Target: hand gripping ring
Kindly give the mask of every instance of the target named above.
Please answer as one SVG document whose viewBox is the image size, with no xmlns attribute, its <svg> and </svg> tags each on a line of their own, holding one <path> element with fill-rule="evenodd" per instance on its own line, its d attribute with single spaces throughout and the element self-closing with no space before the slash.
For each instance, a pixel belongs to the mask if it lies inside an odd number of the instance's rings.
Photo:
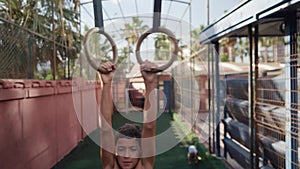
<svg viewBox="0 0 300 169">
<path fill-rule="evenodd" d="M 159 28 L 155 29 L 152 28 L 148 30 L 144 33 L 142 34 L 138 40 L 136 47 L 136 57 L 137 61 L 140 65 L 144 63 L 145 62 L 141 59 L 140 52 L 140 47 L 143 41 L 146 37 L 152 33 L 159 32 L 163 33 L 167 35 L 168 35 L 172 42 L 174 46 L 174 51 L 173 49 L 172 54 L 170 60 L 164 65 L 154 68 L 150 71 L 154 73 L 160 72 L 166 69 L 171 66 L 174 61 L 176 60 L 178 51 L 178 42 L 174 35 L 171 31 L 167 29 L 162 27 L 157 27 Z"/>
<path fill-rule="evenodd" d="M 90 65 L 96 70 L 102 73 L 109 73 L 106 70 L 100 67 L 91 59 L 91 54 L 90 50 L 88 46 L 88 43 L 92 34 L 97 33 L 99 33 L 105 36 L 109 42 L 112 47 L 113 57 L 113 64 L 116 64 L 118 59 L 117 47 L 116 47 L 115 43 L 109 34 L 108 34 L 103 30 L 97 27 L 93 27 L 95 28 L 91 28 L 87 33 L 84 38 L 84 49 L 85 55 Z"/>
</svg>

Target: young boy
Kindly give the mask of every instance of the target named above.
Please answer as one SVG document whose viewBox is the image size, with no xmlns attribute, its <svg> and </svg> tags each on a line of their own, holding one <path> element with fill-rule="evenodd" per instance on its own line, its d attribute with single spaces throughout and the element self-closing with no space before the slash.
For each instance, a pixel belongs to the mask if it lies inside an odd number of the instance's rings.
<svg viewBox="0 0 300 169">
<path fill-rule="evenodd" d="M 197 148 L 193 145 L 190 145 L 188 148 L 188 164 L 191 164 L 193 160 L 195 164 L 198 164 L 198 161 L 200 157 L 198 157 L 198 152 Z"/>
<path fill-rule="evenodd" d="M 100 127 L 101 133 L 100 137 L 101 145 L 101 157 L 103 169 L 153 169 L 155 157 L 155 138 L 156 124 L 157 98 L 156 94 L 157 82 L 157 74 L 150 71 L 157 66 L 149 61 L 146 61 L 141 67 L 141 73 L 143 77 L 146 88 L 144 110 L 143 128 L 141 132 L 139 127 L 133 124 L 126 124 L 118 129 L 116 139 L 113 130 L 112 125 L 113 103 L 111 90 L 114 73 L 116 69 L 115 65 L 108 61 L 100 66 L 104 69 L 108 72 L 104 74 L 99 74 L 101 78 L 103 85 L 100 107 L 101 116 L 100 119 Z"/>
</svg>

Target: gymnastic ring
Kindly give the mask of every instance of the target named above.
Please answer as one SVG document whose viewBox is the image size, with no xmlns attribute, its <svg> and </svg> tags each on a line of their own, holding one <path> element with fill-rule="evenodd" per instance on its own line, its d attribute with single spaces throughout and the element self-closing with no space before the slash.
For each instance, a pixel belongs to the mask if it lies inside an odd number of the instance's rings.
<svg viewBox="0 0 300 169">
<path fill-rule="evenodd" d="M 167 29 L 162 27 L 159 27 L 156 29 L 151 28 L 141 35 L 137 43 L 135 53 L 136 51 L 136 57 L 137 61 L 140 65 L 144 63 L 145 62 L 141 59 L 140 52 L 140 47 L 143 41 L 146 37 L 152 33 L 159 32 L 163 33 L 169 36 L 169 37 L 173 43 L 174 47 L 174 49 L 172 52 L 171 59 L 164 65 L 156 67 L 158 68 L 154 68 L 150 71 L 154 73 L 160 72 L 167 69 L 167 68 L 171 66 L 174 61 L 176 60 L 178 51 L 178 42 L 174 35 L 171 31 Z"/>
<path fill-rule="evenodd" d="M 117 48 L 115 44 L 115 43 L 110 35 L 103 30 L 97 27 L 93 27 L 95 28 L 91 28 L 86 34 L 84 38 L 84 49 L 85 55 L 90 65 L 96 70 L 102 73 L 107 73 L 109 72 L 100 67 L 91 59 L 91 53 L 89 48 L 87 44 L 88 44 L 89 41 L 92 34 L 97 33 L 101 34 L 105 36 L 109 42 L 112 48 L 113 55 L 113 59 L 112 63 L 115 64 L 117 63 L 118 57 L 118 53 Z"/>
</svg>

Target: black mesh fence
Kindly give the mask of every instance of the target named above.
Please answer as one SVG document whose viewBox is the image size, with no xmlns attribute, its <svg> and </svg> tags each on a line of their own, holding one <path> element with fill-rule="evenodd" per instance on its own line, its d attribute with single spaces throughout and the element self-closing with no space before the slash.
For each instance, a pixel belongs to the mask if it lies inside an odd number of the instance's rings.
<svg viewBox="0 0 300 169">
<path fill-rule="evenodd" d="M 75 47 L 68 45 L 64 45 L 60 42 L 53 41 L 53 37 L 46 37 L 24 28 L 16 24 L 5 19 L 0 17 L 0 78 L 5 79 L 45 79 L 49 80 L 60 79 L 70 79 L 72 76 L 72 70 L 75 65 L 75 59 L 77 59 L 79 55 L 79 49 L 75 49 Z"/>
</svg>

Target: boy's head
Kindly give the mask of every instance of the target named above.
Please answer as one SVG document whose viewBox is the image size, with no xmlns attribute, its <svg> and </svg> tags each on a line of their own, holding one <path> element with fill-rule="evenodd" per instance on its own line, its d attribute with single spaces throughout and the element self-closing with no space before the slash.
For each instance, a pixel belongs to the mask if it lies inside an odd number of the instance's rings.
<svg viewBox="0 0 300 169">
<path fill-rule="evenodd" d="M 139 126 L 134 124 L 125 124 L 118 129 L 118 132 L 116 138 L 116 149 L 117 161 L 120 167 L 124 169 L 130 169 L 135 168 L 138 163 L 139 159 L 139 157 L 141 154 L 141 145 L 140 141 L 141 135 L 141 130 Z"/>
<path fill-rule="evenodd" d="M 125 124 L 118 129 L 118 132 L 116 138 L 116 142 L 117 142 L 119 138 L 141 138 L 141 130 L 140 126 L 136 124 L 131 124 L 127 123 Z"/>
</svg>

